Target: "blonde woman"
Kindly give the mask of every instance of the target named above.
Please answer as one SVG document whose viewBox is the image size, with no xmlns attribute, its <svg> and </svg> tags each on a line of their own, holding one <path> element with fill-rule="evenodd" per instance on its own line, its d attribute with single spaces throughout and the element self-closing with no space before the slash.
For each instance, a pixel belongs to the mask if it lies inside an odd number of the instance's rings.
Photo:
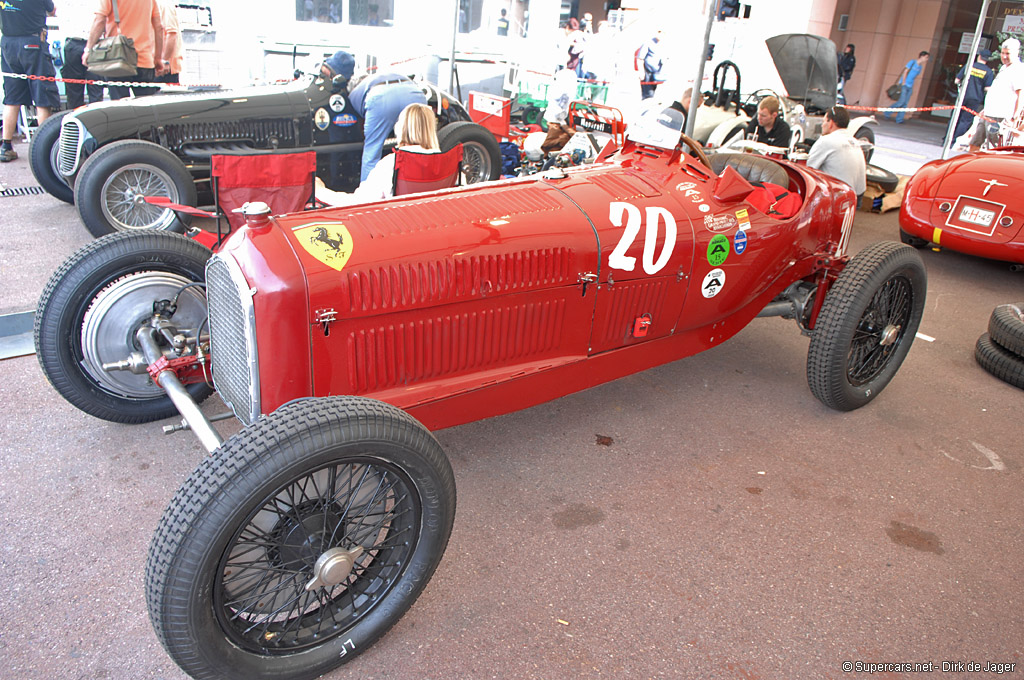
<svg viewBox="0 0 1024 680">
<path fill-rule="evenodd" d="M 316 198 L 332 205 L 345 205 L 383 200 L 394 196 L 395 154 L 385 155 L 352 194 L 331 191 L 324 186 L 321 180 L 317 179 Z M 404 150 L 422 153 L 438 153 L 440 148 L 436 132 L 437 123 L 435 115 L 429 106 L 422 104 L 410 104 L 400 113 L 395 126 L 395 132 L 398 139 L 397 147 Z"/>
</svg>

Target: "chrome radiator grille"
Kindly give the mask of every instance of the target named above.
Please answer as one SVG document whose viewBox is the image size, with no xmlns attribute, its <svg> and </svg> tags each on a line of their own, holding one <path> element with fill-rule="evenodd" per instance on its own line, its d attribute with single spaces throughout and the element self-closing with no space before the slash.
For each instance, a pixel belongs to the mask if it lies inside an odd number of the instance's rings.
<svg viewBox="0 0 1024 680">
<path fill-rule="evenodd" d="M 228 256 L 214 255 L 206 265 L 206 274 L 214 384 L 223 400 L 244 424 L 250 425 L 260 416 L 259 378 L 252 293 L 235 261 Z"/>
<path fill-rule="evenodd" d="M 77 169 L 80 162 L 80 155 L 84 129 L 81 123 L 73 117 L 67 117 L 61 124 L 61 130 L 58 145 L 58 156 L 57 161 L 60 172 L 66 175 L 72 175 Z"/>
</svg>

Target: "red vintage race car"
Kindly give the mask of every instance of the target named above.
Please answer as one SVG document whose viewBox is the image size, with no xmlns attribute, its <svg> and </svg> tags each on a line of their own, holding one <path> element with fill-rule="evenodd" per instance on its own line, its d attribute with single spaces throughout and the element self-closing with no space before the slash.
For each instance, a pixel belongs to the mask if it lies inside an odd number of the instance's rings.
<svg viewBox="0 0 1024 680">
<path fill-rule="evenodd" d="M 157 635 L 172 658 L 194 678 L 313 678 L 358 655 L 388 630 L 415 601 L 440 561 L 452 528 L 456 494 L 451 466 L 430 431 L 520 409 L 717 346 L 760 315 L 792 318 L 810 338 L 806 375 L 813 393 L 832 409 L 853 410 L 879 396 L 911 348 L 925 303 L 926 273 L 916 250 L 894 242 L 875 243 L 851 258 L 846 253 L 856 202 L 848 186 L 800 166 L 742 153 L 708 157 L 687 137 L 671 145 L 631 139 L 611 157 L 592 166 L 354 206 L 271 217 L 259 204 L 248 206 L 248 222 L 214 253 L 183 236 L 164 232 L 118 233 L 93 242 L 66 262 L 44 289 L 36 317 L 36 352 L 50 382 L 67 400 L 88 413 L 116 422 L 143 422 L 180 414 L 210 453 L 176 494 L 155 532 L 146 569 L 147 604 Z M 245 427 L 224 442 L 196 404 L 211 393 L 212 383 Z M 782 215 L 780 192 L 797 197 L 795 215 Z"/>
<path fill-rule="evenodd" d="M 1019 197 L 1013 198 L 1017 179 L 1024 170 L 1024 147 L 1005 147 L 997 149 L 963 154 L 950 159 L 933 161 L 921 167 L 906 185 L 899 217 L 902 241 L 919 248 L 932 243 L 945 248 L 973 255 L 1015 263 L 1014 269 L 1024 269 L 1024 205 Z"/>
</svg>

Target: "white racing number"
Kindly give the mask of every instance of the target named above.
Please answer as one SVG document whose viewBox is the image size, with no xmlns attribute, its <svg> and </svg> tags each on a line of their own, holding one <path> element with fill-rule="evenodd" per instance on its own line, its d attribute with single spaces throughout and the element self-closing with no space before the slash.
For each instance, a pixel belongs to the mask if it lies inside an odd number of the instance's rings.
<svg viewBox="0 0 1024 680">
<path fill-rule="evenodd" d="M 644 272 L 652 276 L 666 266 L 673 252 L 677 238 L 677 226 L 673 216 L 667 209 L 659 207 L 647 207 L 642 262 Z M 623 202 L 610 202 L 609 219 L 614 226 L 624 228 L 621 238 L 607 260 L 610 268 L 633 272 L 636 262 L 636 257 L 625 255 L 638 236 L 643 219 L 639 207 Z M 659 221 L 665 223 L 665 237 L 661 252 L 656 261 L 654 257 L 659 233 Z M 623 226 L 623 215 L 627 218 Z"/>
<path fill-rule="evenodd" d="M 848 204 L 843 209 L 843 218 L 840 241 L 836 253 L 836 257 L 843 257 L 849 245 L 850 236 L 855 213 L 854 207 Z"/>
<path fill-rule="evenodd" d="M 352 639 L 347 639 L 342 645 L 339 657 L 343 657 L 348 655 L 349 651 L 355 651 L 355 645 Z"/>
</svg>

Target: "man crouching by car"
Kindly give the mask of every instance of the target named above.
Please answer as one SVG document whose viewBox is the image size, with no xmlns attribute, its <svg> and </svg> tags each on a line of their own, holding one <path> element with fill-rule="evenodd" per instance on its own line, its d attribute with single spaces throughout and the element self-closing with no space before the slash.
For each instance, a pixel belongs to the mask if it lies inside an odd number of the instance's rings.
<svg viewBox="0 0 1024 680">
<path fill-rule="evenodd" d="M 808 166 L 830 175 L 850 185 L 859 199 L 866 189 L 866 162 L 859 144 L 849 133 L 848 128 L 850 117 L 846 107 L 834 106 L 826 112 L 822 126 L 822 136 L 812 145 L 807 161 Z"/>
</svg>

